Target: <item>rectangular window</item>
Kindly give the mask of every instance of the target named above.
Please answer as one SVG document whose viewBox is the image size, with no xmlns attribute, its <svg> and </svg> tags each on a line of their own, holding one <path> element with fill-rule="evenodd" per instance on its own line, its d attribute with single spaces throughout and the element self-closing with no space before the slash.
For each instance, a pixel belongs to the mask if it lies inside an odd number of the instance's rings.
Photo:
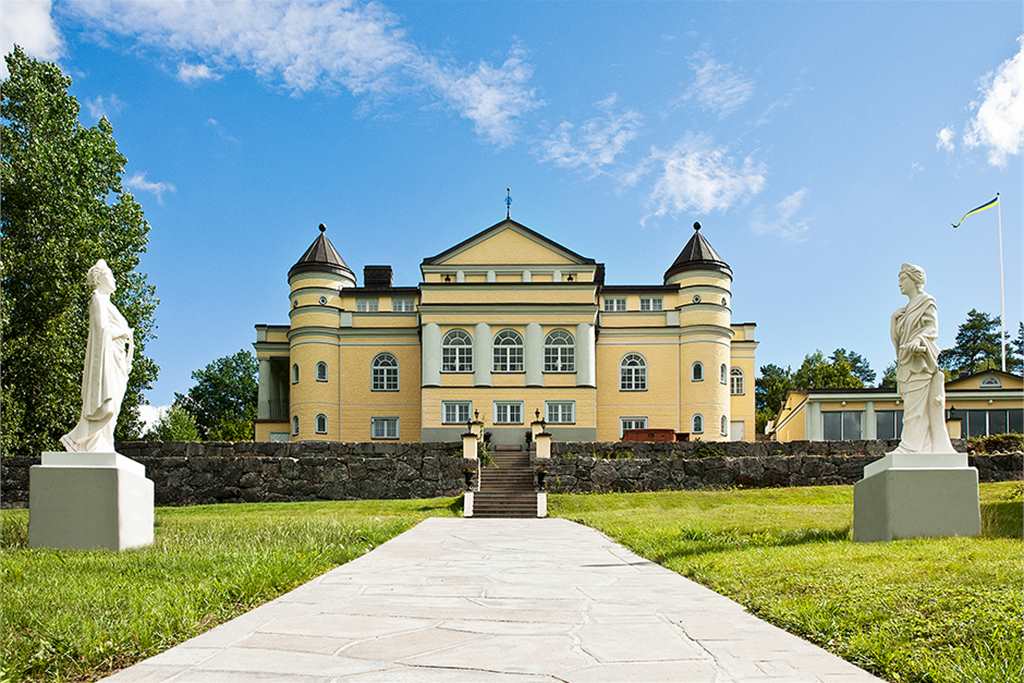
<svg viewBox="0 0 1024 683">
<path fill-rule="evenodd" d="M 371 428 L 372 438 L 377 439 L 395 439 L 399 438 L 399 417 L 371 417 Z"/>
<path fill-rule="evenodd" d="M 394 297 L 392 300 L 392 307 L 394 312 L 410 312 L 414 311 L 414 302 L 412 298 L 408 297 Z"/>
<path fill-rule="evenodd" d="M 494 404 L 494 424 L 523 424 L 523 403 L 520 401 L 496 401 Z"/>
<path fill-rule="evenodd" d="M 648 423 L 647 417 L 620 417 L 620 438 L 623 436 L 626 430 L 647 429 Z"/>
<path fill-rule="evenodd" d="M 357 312 L 378 312 L 378 299 L 375 297 L 362 297 L 357 299 Z"/>
<path fill-rule="evenodd" d="M 1011 433 L 1024 433 L 1024 409 L 1010 409 L 1008 412 L 1008 431 Z"/>
<path fill-rule="evenodd" d="M 546 422 L 554 424 L 571 424 L 575 422 L 575 401 L 545 401 L 546 415 Z"/>
<path fill-rule="evenodd" d="M 878 411 L 876 414 L 876 438 L 886 440 L 901 439 L 902 428 L 903 411 Z"/>
<path fill-rule="evenodd" d="M 1006 410 L 990 410 L 988 418 L 988 434 L 1002 434 L 1007 433 L 1007 429 L 1008 423 Z"/>
<path fill-rule="evenodd" d="M 493 371 L 501 373 L 504 372 L 523 372 L 524 368 L 524 351 L 522 346 L 494 346 L 493 351 Z"/>
<path fill-rule="evenodd" d="M 626 310 L 626 298 L 612 298 L 606 297 L 604 300 L 604 311 L 609 312 L 620 312 Z"/>
<path fill-rule="evenodd" d="M 641 297 L 640 302 L 640 311 L 662 311 L 662 297 Z"/>
<path fill-rule="evenodd" d="M 442 401 L 442 424 L 466 424 L 470 419 L 471 401 Z"/>
<path fill-rule="evenodd" d="M 823 436 L 825 440 L 856 440 L 862 438 L 862 411 L 833 411 L 822 413 L 823 425 Z"/>
<path fill-rule="evenodd" d="M 966 418 L 963 423 L 964 431 L 963 436 L 968 438 L 979 436 L 984 436 L 988 434 L 987 424 L 988 410 L 966 410 Z"/>
</svg>

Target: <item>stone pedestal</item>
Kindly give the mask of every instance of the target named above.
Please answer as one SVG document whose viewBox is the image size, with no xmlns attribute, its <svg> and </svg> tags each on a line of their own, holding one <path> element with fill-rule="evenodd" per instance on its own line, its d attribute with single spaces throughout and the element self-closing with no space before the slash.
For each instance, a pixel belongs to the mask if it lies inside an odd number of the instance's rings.
<svg viewBox="0 0 1024 683">
<path fill-rule="evenodd" d="M 863 479 L 856 483 L 854 490 L 854 541 L 882 541 L 920 537 L 977 536 L 981 530 L 977 468 L 968 466 L 966 453 L 947 454 L 889 454 L 865 467 Z"/>
<path fill-rule="evenodd" d="M 154 523 L 154 483 L 145 477 L 145 468 L 140 464 L 117 453 L 82 453 L 44 452 L 40 464 L 30 468 L 30 503 L 29 546 L 68 549 L 100 549 L 121 550 L 153 544 Z"/>
</svg>

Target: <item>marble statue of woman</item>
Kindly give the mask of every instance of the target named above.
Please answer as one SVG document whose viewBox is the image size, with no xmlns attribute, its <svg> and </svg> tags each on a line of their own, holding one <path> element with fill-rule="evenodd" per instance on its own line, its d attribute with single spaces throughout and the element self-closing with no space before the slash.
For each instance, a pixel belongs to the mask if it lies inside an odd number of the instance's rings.
<svg viewBox="0 0 1024 683">
<path fill-rule="evenodd" d="M 73 430 L 60 439 L 67 452 L 114 452 L 114 432 L 126 388 L 134 353 L 133 330 L 109 298 L 116 288 L 113 272 L 101 258 L 88 272 L 87 281 L 93 290 L 89 308 L 89 328 L 82 381 L 82 405 L 80 419 Z"/>
<path fill-rule="evenodd" d="M 894 312 L 891 321 L 891 335 L 897 357 L 897 387 L 903 403 L 903 427 L 901 441 L 893 453 L 954 453 L 945 424 L 945 409 L 944 374 L 937 364 L 938 350 L 936 343 L 938 335 L 937 307 L 934 298 L 923 290 L 926 280 L 925 272 L 921 267 L 907 263 L 901 266 L 899 274 L 899 289 L 908 299 L 908 303 Z"/>
</svg>

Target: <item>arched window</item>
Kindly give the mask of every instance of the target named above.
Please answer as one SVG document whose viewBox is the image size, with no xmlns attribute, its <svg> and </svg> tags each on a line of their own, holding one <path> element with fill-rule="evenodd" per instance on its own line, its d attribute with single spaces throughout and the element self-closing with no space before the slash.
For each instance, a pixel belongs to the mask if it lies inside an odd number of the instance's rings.
<svg viewBox="0 0 1024 683">
<path fill-rule="evenodd" d="M 695 414 L 692 419 L 692 433 L 699 434 L 703 433 L 703 417 L 699 414 Z"/>
<path fill-rule="evenodd" d="M 728 429 L 729 427 L 728 418 L 725 414 L 721 418 L 720 432 L 722 436 L 728 436 Z"/>
<path fill-rule="evenodd" d="M 575 372 L 575 344 L 573 336 L 567 331 L 559 329 L 553 331 L 546 336 L 544 349 L 545 363 L 544 372 Z"/>
<path fill-rule="evenodd" d="M 452 329 L 444 337 L 442 343 L 442 372 L 473 372 L 472 339 L 468 333 L 460 329 Z"/>
<path fill-rule="evenodd" d="M 703 364 L 699 361 L 693 363 L 691 370 L 691 380 L 695 382 L 699 382 L 704 380 L 704 371 Z"/>
<path fill-rule="evenodd" d="M 375 356 L 372 362 L 371 381 L 371 389 L 374 391 L 399 391 L 399 365 L 397 359 L 393 354 L 384 352 Z"/>
<path fill-rule="evenodd" d="M 315 419 L 315 430 L 317 434 L 327 434 L 327 418 L 325 414 L 318 414 Z"/>
<path fill-rule="evenodd" d="M 501 331 L 495 336 L 493 346 L 493 372 L 522 372 L 524 368 L 523 339 L 519 333 L 509 328 Z"/>
<path fill-rule="evenodd" d="M 645 391 L 647 388 L 647 369 L 645 360 L 639 353 L 628 353 L 623 358 L 620 364 L 620 391 Z"/>
<path fill-rule="evenodd" d="M 740 395 L 744 394 L 744 376 L 743 372 L 740 368 L 732 367 L 730 374 L 730 393 L 733 395 Z"/>
<path fill-rule="evenodd" d="M 324 382 L 328 381 L 327 364 L 326 362 L 321 361 L 316 364 L 316 380 L 319 382 Z"/>
<path fill-rule="evenodd" d="M 728 366 L 724 363 L 720 365 L 720 383 L 724 385 L 728 383 Z"/>
<path fill-rule="evenodd" d="M 292 435 L 299 435 L 299 420 L 298 416 L 292 416 Z"/>
<path fill-rule="evenodd" d="M 293 384 L 297 384 L 299 381 L 299 367 L 297 363 L 292 365 L 291 380 Z"/>
</svg>

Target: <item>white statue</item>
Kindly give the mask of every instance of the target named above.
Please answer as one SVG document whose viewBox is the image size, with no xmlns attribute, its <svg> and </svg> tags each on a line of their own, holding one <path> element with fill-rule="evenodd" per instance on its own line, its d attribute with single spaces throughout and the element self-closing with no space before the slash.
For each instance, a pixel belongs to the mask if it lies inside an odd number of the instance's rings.
<svg viewBox="0 0 1024 683">
<path fill-rule="evenodd" d="M 891 335 L 897 357 L 897 387 L 903 403 L 903 429 L 900 443 L 892 453 L 954 453 L 945 424 L 945 409 L 944 374 L 937 364 L 938 350 L 936 343 L 938 335 L 937 307 L 934 298 L 923 290 L 927 278 L 923 268 L 906 262 L 901 267 L 899 275 L 899 289 L 909 299 L 908 304 L 894 311 L 891 321 Z"/>
<path fill-rule="evenodd" d="M 134 352 L 133 330 L 119 311 L 110 301 L 110 295 L 117 289 L 113 274 L 104 260 L 100 259 L 88 272 L 87 282 L 94 289 L 89 308 L 89 328 L 82 381 L 82 404 L 80 420 L 72 431 L 60 438 L 67 452 L 114 452 L 114 433 L 132 364 Z"/>
</svg>

